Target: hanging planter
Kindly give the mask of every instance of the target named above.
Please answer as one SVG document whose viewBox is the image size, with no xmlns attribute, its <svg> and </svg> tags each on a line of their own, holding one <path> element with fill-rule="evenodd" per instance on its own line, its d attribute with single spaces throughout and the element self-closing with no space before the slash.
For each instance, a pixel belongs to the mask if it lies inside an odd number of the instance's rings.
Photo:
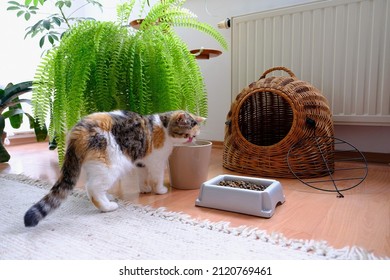
<svg viewBox="0 0 390 280">
<path fill-rule="evenodd" d="M 141 25 L 144 21 L 144 19 L 136 19 L 131 21 L 130 21 L 129 25 L 136 30 L 139 30 L 141 27 Z M 155 23 L 155 25 L 158 25 L 160 21 L 158 18 Z"/>
<path fill-rule="evenodd" d="M 212 49 L 206 49 L 203 48 L 199 49 L 195 49 L 190 51 L 195 57 L 197 59 L 210 59 L 218 56 L 222 54 L 222 52 L 218 50 Z"/>
<path fill-rule="evenodd" d="M 129 24 L 131 27 L 137 30 L 141 29 L 140 28 L 140 24 L 141 25 L 144 19 L 135 19 L 137 20 L 132 20 Z"/>
</svg>

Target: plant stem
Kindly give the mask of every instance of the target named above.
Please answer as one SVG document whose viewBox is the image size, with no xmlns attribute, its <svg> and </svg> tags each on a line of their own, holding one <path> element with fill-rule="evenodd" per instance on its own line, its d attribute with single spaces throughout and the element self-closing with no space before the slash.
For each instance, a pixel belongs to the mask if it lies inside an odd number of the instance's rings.
<svg viewBox="0 0 390 280">
<path fill-rule="evenodd" d="M 62 9 L 62 8 L 59 7 L 59 9 L 63 19 L 64 19 L 65 22 L 69 29 L 70 27 L 71 29 L 71 26 L 68 21 Z"/>
</svg>

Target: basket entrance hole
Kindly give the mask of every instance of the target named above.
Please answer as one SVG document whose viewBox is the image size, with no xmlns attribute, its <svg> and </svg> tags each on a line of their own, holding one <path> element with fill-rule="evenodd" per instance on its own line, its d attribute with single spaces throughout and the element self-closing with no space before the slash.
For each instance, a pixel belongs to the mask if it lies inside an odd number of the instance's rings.
<svg viewBox="0 0 390 280">
<path fill-rule="evenodd" d="M 284 139 L 291 129 L 293 121 L 293 111 L 288 101 L 278 94 L 270 91 L 257 91 L 251 93 L 244 101 L 239 109 L 238 122 L 239 128 L 242 135 L 249 142 L 258 146 L 269 146 L 277 143 Z"/>
</svg>

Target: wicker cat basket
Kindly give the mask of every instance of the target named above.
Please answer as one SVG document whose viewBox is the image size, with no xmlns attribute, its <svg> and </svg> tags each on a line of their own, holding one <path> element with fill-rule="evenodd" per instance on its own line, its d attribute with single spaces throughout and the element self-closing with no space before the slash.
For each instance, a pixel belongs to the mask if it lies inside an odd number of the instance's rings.
<svg viewBox="0 0 390 280">
<path fill-rule="evenodd" d="M 242 173 L 268 177 L 294 177 L 287 162 L 287 156 L 291 147 L 303 139 L 308 139 L 305 144 L 295 149 L 294 158 L 289 158 L 289 163 L 294 165 L 293 170 L 298 170 L 301 178 L 309 178 L 327 175 L 333 168 L 333 153 L 334 145 L 332 116 L 326 98 L 314 87 L 306 82 L 299 80 L 292 71 L 284 67 L 276 67 L 265 71 L 259 80 L 244 88 L 233 103 L 227 117 L 225 132 L 223 159 L 223 166 L 228 169 Z M 282 76 L 278 77 L 266 77 L 266 75 L 275 70 L 282 70 L 288 73 L 289 77 Z M 306 145 L 312 141 L 314 145 Z"/>
</svg>

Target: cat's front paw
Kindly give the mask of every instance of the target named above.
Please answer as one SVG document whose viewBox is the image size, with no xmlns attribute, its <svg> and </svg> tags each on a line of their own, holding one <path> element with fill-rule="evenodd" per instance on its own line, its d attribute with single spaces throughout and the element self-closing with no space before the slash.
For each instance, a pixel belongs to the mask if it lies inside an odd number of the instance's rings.
<svg viewBox="0 0 390 280">
<path fill-rule="evenodd" d="M 158 194 L 164 194 L 168 192 L 168 188 L 164 186 L 163 186 L 156 188 L 155 193 Z"/>
<path fill-rule="evenodd" d="M 152 190 L 153 189 L 149 186 L 140 186 L 140 193 L 150 193 Z"/>
<path fill-rule="evenodd" d="M 109 212 L 114 211 L 118 208 L 118 204 L 115 202 L 110 201 L 109 203 L 106 203 L 99 208 L 102 212 Z"/>
</svg>

